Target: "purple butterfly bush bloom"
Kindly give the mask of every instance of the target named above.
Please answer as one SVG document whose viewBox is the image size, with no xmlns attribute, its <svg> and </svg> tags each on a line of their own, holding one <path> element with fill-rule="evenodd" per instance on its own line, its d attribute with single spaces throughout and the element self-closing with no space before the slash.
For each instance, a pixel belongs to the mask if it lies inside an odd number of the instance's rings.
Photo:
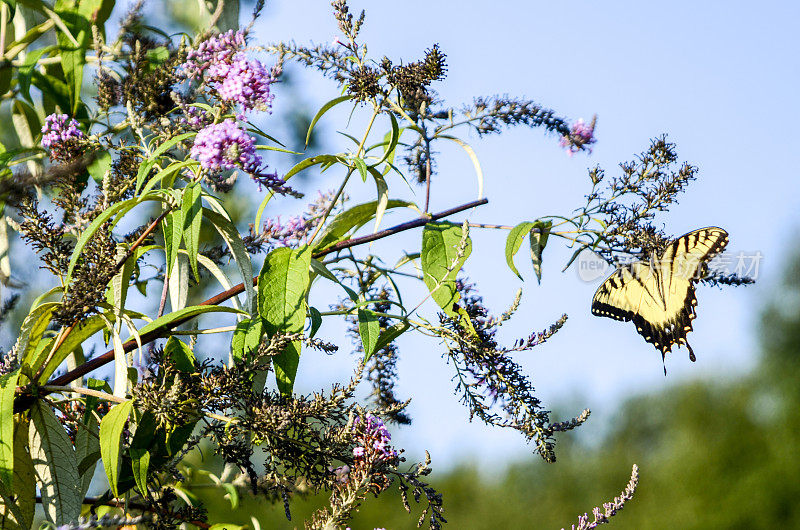
<svg viewBox="0 0 800 530">
<path fill-rule="evenodd" d="M 371 414 L 367 414 L 364 421 L 363 434 L 359 433 L 356 437 L 357 441 L 362 445 L 353 448 L 353 455 L 356 459 L 372 457 L 378 460 L 394 460 L 399 454 L 390 447 L 391 435 L 381 419 Z M 354 419 L 354 428 L 358 426 L 362 420 L 360 416 Z"/>
<path fill-rule="evenodd" d="M 78 129 L 79 123 L 65 114 L 51 114 L 45 118 L 45 124 L 42 128 L 41 132 L 43 133 L 42 146 L 50 151 L 50 157 L 54 160 L 65 162 L 73 159 L 82 154 L 84 146 L 83 141 L 85 137 L 84 133 Z"/>
<path fill-rule="evenodd" d="M 188 77 L 196 77 L 200 76 L 209 68 L 213 65 L 219 63 L 230 63 L 235 55 L 246 45 L 244 32 L 231 30 L 226 33 L 211 37 L 198 45 L 197 48 L 190 50 L 187 55 L 187 61 L 181 66 Z"/>
<path fill-rule="evenodd" d="M 596 115 L 589 124 L 585 123 L 582 119 L 578 119 L 571 127 L 569 136 L 563 136 L 560 140 L 560 145 L 567 149 L 569 155 L 571 155 L 581 150 L 586 149 L 591 153 L 591 148 L 585 147 L 596 142 L 596 138 L 594 136 L 594 132 L 596 124 Z"/>
<path fill-rule="evenodd" d="M 246 111 L 257 110 L 270 111 L 273 97 L 270 92 L 270 86 L 275 80 L 275 72 L 268 70 L 258 60 L 248 60 L 242 50 L 245 45 L 245 37 L 243 32 L 230 32 L 209 38 L 187 54 L 187 61 L 181 66 L 187 78 L 202 78 L 214 89 L 220 100 L 239 105 Z"/>
<path fill-rule="evenodd" d="M 260 169 L 261 159 L 256 153 L 255 146 L 255 139 L 251 136 L 232 119 L 227 119 L 222 122 L 207 126 L 197 133 L 191 152 L 191 157 L 200 162 L 203 167 L 212 171 L 228 170 L 240 168 L 249 173 L 258 173 Z"/>
</svg>

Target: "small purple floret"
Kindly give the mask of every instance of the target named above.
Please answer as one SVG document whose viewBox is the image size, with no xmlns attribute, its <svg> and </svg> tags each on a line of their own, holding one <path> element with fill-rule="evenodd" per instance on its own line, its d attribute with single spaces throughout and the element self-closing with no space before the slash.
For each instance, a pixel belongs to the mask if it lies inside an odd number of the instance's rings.
<svg viewBox="0 0 800 530">
<path fill-rule="evenodd" d="M 220 123 L 210 125 L 199 131 L 195 138 L 191 153 L 191 157 L 200 162 L 203 167 L 212 171 L 235 169 L 240 168 L 251 174 L 258 173 L 260 169 L 261 159 L 256 153 L 255 146 L 255 139 L 244 130 L 232 119 L 228 119 Z"/>
<path fill-rule="evenodd" d="M 84 133 L 78 129 L 79 123 L 75 120 L 70 118 L 65 114 L 51 114 L 45 118 L 45 124 L 42 128 L 41 132 L 43 133 L 42 146 L 50 151 L 50 157 L 55 160 L 62 161 L 68 161 L 82 154 L 83 150 L 82 141 L 85 137 Z"/>
<path fill-rule="evenodd" d="M 587 124 L 582 119 L 578 119 L 571 127 L 569 136 L 563 136 L 560 140 L 560 145 L 567 149 L 568 153 L 571 155 L 581 150 L 586 149 L 591 153 L 591 148 L 586 147 L 597 142 L 594 133 L 596 121 L 596 117 L 591 122 Z"/>
</svg>

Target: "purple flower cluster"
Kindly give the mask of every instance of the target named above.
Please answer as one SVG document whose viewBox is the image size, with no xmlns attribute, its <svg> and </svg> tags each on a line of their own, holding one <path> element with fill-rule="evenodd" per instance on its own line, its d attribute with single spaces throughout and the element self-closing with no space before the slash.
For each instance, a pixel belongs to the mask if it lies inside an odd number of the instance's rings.
<svg viewBox="0 0 800 530">
<path fill-rule="evenodd" d="M 584 147 L 596 143 L 596 139 L 594 133 L 596 122 L 596 116 L 589 124 L 585 123 L 582 119 L 578 119 L 571 127 L 569 136 L 563 136 L 560 140 L 560 145 L 567 149 L 569 155 L 571 155 L 581 150 L 586 149 L 591 153 L 591 148 Z"/>
<path fill-rule="evenodd" d="M 213 65 L 219 62 L 230 63 L 234 58 L 246 44 L 244 32 L 231 30 L 227 32 L 210 38 L 197 45 L 197 48 L 190 50 L 187 55 L 187 61 L 181 66 L 188 77 L 195 77 L 200 76 Z"/>
<path fill-rule="evenodd" d="M 203 167 L 212 171 L 235 169 L 240 168 L 249 173 L 254 174 L 260 171 L 261 158 L 256 154 L 255 145 L 255 139 L 251 136 L 232 119 L 227 119 L 220 123 L 210 125 L 199 131 L 195 138 L 191 153 L 191 157 L 200 162 Z"/>
<path fill-rule="evenodd" d="M 183 122 L 193 129 L 200 129 L 210 124 L 213 119 L 213 115 L 197 107 L 185 105 L 182 108 L 184 115 Z"/>
<path fill-rule="evenodd" d="M 16 355 L 13 351 L 6 354 L 0 353 L 0 376 L 7 374 L 14 371 L 19 367 L 19 363 Z"/>
<path fill-rule="evenodd" d="M 319 192 L 315 201 L 308 204 L 306 210 L 302 215 L 290 217 L 287 222 L 282 223 L 280 217 L 269 219 L 265 222 L 260 233 L 261 237 L 268 242 L 271 248 L 282 247 L 298 247 L 309 233 L 320 223 L 334 196 L 334 192 L 330 191 L 324 194 Z"/>
<path fill-rule="evenodd" d="M 78 129 L 79 123 L 73 119 L 71 119 L 65 114 L 51 114 L 45 118 L 45 124 L 42 128 L 41 132 L 43 133 L 42 146 L 50 151 L 50 157 L 54 160 L 65 162 L 71 160 L 83 153 L 83 140 L 86 136 Z"/>
<path fill-rule="evenodd" d="M 216 63 L 208 69 L 207 76 L 213 83 L 221 100 L 241 105 L 245 111 L 257 110 L 270 112 L 271 104 L 274 97 L 270 93 L 270 86 L 274 79 L 271 73 L 259 61 L 246 59 L 238 56 L 232 63 Z"/>
<path fill-rule="evenodd" d="M 242 31 L 234 32 L 232 30 L 224 34 L 210 38 L 200 44 L 196 49 L 189 52 L 182 68 L 188 78 L 202 77 L 215 91 L 220 100 L 239 105 L 246 111 L 256 110 L 269 111 L 273 97 L 270 93 L 270 86 L 276 78 L 260 61 L 247 59 L 242 50 L 245 45 L 245 37 Z"/>
<path fill-rule="evenodd" d="M 357 429 L 358 433 L 355 438 L 360 445 L 353 449 L 353 455 L 356 460 L 392 460 L 398 457 L 397 451 L 393 450 L 389 444 L 391 440 L 391 435 L 381 419 L 371 414 L 367 414 L 362 428 L 361 424 L 363 418 L 357 417 L 354 421 L 354 429 Z"/>
</svg>

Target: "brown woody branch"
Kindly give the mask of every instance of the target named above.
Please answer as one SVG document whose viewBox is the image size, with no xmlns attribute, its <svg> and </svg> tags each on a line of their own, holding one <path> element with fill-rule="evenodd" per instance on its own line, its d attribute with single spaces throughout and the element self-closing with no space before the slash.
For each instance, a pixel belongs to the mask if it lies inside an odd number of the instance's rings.
<svg viewBox="0 0 800 530">
<path fill-rule="evenodd" d="M 421 216 L 418 218 L 372 234 L 339 242 L 331 246 L 313 253 L 312 257 L 317 258 L 335 252 L 391 236 L 400 232 L 423 226 L 428 223 L 488 203 L 488 198 L 474 201 L 434 214 Z M 94 370 L 112 361 L 115 355 L 113 348 L 105 353 L 46 383 L 49 386 L 64 386 Z M 180 325 L 195 317 L 189 316 L 172 322 L 159 329 L 153 330 L 140 336 L 140 341 L 143 346 L 157 339 L 168 337 L 171 329 Z M 198 305 L 217 305 L 245 291 L 244 284 L 241 283 L 206 300 Z M 17 413 L 29 409 L 35 400 L 34 396 L 27 394 L 22 394 L 17 396 L 14 403 L 14 412 Z M 137 341 L 130 339 L 122 345 L 124 352 L 134 351 L 138 346 Z M 252 281 L 255 286 L 258 278 L 254 277 Z M 39 389 L 40 395 L 47 392 Z"/>
</svg>

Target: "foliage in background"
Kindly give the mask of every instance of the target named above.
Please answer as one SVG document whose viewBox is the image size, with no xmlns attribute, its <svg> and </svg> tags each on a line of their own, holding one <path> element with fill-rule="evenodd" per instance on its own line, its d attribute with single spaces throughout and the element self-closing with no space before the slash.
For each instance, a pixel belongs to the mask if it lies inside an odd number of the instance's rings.
<svg viewBox="0 0 800 530">
<path fill-rule="evenodd" d="M 306 516 L 308 528 L 343 528 L 368 498 L 399 490 L 399 505 L 419 513 L 418 524 L 438 529 L 445 521 L 442 495 L 429 484 L 431 457 L 413 465 L 391 442 L 391 423 L 409 423 L 405 399 L 394 392 L 397 338 L 406 332 L 430 336 L 452 363 L 456 391 L 474 419 L 519 432 L 545 462 L 556 460 L 555 434 L 579 427 L 589 416 L 588 409 L 567 421 L 556 421 L 513 356 L 549 340 L 566 323 L 566 315 L 545 329 L 504 346 L 494 338 L 499 327 L 514 315 L 522 293 L 503 315 L 494 318 L 462 271 L 473 253 L 470 229 L 508 230 L 505 261 L 518 276 L 514 258 L 526 238 L 537 281 L 548 240 L 563 239 L 578 253 L 592 249 L 608 260 L 648 254 L 670 240 L 653 222 L 695 178 L 696 167 L 679 163 L 674 145 L 661 136 L 610 180 L 599 167 L 588 174 L 586 204 L 570 213 L 545 215 L 510 226 L 446 220 L 483 204 L 483 173 L 474 149 L 462 139 L 468 131 L 494 135 L 514 125 L 544 129 L 571 154 L 590 149 L 597 120 L 571 122 L 533 101 L 502 97 L 477 97 L 467 105 L 447 106 L 434 90 L 447 77 L 446 54 L 434 43 L 418 61 L 372 57 L 358 36 L 366 15 L 353 16 L 344 0 L 331 2 L 342 40 L 311 48 L 288 42 L 259 47 L 248 25 L 238 30 L 238 3 L 211 3 L 199 19 L 206 28 L 197 35 L 172 35 L 142 22 L 140 2 L 123 18 L 116 38 L 106 35 L 105 26 L 115 2 L 108 0 L 58 0 L 52 6 L 31 0 L 0 2 L 1 29 L 0 94 L 12 112 L 16 145 L 0 146 L 0 278 L 7 289 L 3 317 L 27 286 L 14 285 L 8 259 L 9 230 L 38 254 L 55 287 L 35 295 L 11 351 L 3 353 L 0 379 L 0 517 L 4 528 L 29 528 L 39 502 L 49 525 L 61 528 L 142 523 L 156 528 L 234 526 L 227 513 L 208 511 L 197 491 L 210 489 L 234 508 L 248 496 L 276 504 L 289 520 L 299 496 L 324 493 L 328 502 Z M 346 151 L 308 155 L 302 146 L 288 146 L 253 124 L 252 117 L 278 106 L 271 91 L 287 61 L 296 61 L 338 82 L 342 91 L 314 114 L 305 137 L 306 148 L 318 123 L 337 105 L 364 119 L 340 124 L 351 146 Z M 338 354 L 339 347 L 316 335 L 326 319 L 350 325 L 358 357 L 352 379 L 307 396 L 293 392 L 302 353 Z M 479 199 L 435 213 L 428 210 L 432 194 L 449 191 L 437 186 L 436 147 L 451 142 L 463 148 L 474 164 Z M 284 221 L 271 215 L 276 202 L 302 198 L 289 180 L 317 170 L 337 173 L 342 179 L 336 191 L 318 194 L 302 213 Z M 248 228 L 234 217 L 223 197 L 248 185 L 260 193 L 260 206 Z M 367 243 L 421 227 L 421 244 L 396 255 L 374 255 Z M 636 467 L 621 496 L 576 524 L 589 529 L 608 520 L 632 497 L 638 476 Z M 202 446 L 221 458 L 220 469 L 191 467 Z M 375 188 L 375 201 L 353 205 L 346 191 L 360 185 Z M 95 469 L 102 465 L 108 486 L 101 496 L 87 497 Z M 265 153 L 293 161 L 293 167 L 281 176 L 266 165 Z M 132 307 L 130 287 L 159 300 L 157 308 Z M 223 352 L 206 351 L 203 335 L 226 336 L 231 347 Z M 321 306 L 310 296 L 323 283 L 341 294 Z M 408 221 L 385 229 L 381 224 L 389 209 L 411 216 Z M 373 388 L 369 400 L 360 404 L 353 395 L 363 379 Z M 423 300 L 407 299 L 412 281 L 427 289 Z M 424 188 L 424 203 L 412 203 L 408 187 Z M 114 376 L 104 381 L 90 376 L 108 363 Z M 214 327 L 199 329 L 197 317 L 213 313 Z M 216 284 L 219 292 L 201 303 L 204 288 Z M 94 100 L 86 98 L 84 83 L 94 84 Z M 110 349 L 99 355 L 90 348 L 99 343 Z M 608 496 L 626 482 L 619 478 Z M 255 517 L 239 523 L 259 526 Z"/>
</svg>

